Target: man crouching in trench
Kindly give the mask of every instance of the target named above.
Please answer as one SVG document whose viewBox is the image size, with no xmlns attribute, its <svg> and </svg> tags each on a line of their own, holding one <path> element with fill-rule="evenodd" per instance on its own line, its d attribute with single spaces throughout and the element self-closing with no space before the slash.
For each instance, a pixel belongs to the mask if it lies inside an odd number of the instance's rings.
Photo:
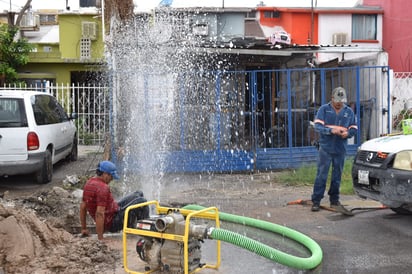
<svg viewBox="0 0 412 274">
<path fill-rule="evenodd" d="M 88 236 L 89 232 L 87 228 L 86 219 L 87 211 L 95 222 L 98 240 L 103 240 L 103 236 L 104 232 L 120 232 L 123 228 L 124 216 L 126 208 L 132 205 L 143 203 L 147 201 L 141 191 L 136 191 L 124 197 L 117 202 L 114 199 L 108 184 L 114 179 L 119 179 L 119 178 L 115 164 L 109 161 L 103 161 L 98 164 L 96 175 L 88 180 L 83 189 L 83 194 L 82 201 L 80 205 L 81 236 Z M 128 223 L 127 227 L 135 227 L 137 220 L 144 219 L 149 217 L 149 210 L 148 206 L 138 208 L 129 211 Z"/>
</svg>

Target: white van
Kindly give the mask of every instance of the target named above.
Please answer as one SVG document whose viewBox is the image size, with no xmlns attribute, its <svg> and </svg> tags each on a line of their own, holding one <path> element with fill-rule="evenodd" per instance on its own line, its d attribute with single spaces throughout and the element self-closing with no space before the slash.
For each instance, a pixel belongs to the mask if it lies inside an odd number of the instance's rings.
<svg viewBox="0 0 412 274">
<path fill-rule="evenodd" d="M 52 95 L 46 93 L 24 90 L 0 90 L 0 176 L 6 176 L 21 174 L 33 174 L 35 180 L 39 183 L 47 183 L 52 180 L 53 170 L 53 165 L 62 159 L 77 160 L 77 137 L 76 128 L 72 118 L 74 117 L 69 118 L 64 109 Z"/>
</svg>

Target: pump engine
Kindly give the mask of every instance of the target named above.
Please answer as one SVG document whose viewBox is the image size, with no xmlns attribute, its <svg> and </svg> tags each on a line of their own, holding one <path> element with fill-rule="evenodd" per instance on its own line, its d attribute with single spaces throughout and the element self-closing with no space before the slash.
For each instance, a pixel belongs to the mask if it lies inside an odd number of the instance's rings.
<svg viewBox="0 0 412 274">
<path fill-rule="evenodd" d="M 163 272 L 180 273 L 184 273 L 185 260 L 184 259 L 184 242 L 155 237 L 141 236 L 136 245 L 136 251 L 142 261 L 146 262 L 145 271 L 158 269 Z M 147 219 L 139 220 L 136 226 L 137 229 L 183 236 L 185 233 L 186 221 L 183 215 L 177 211 L 171 212 L 166 215 L 159 215 L 151 216 Z M 189 223 L 189 237 L 187 246 L 188 252 L 188 264 L 189 272 L 193 271 L 197 268 L 202 267 L 201 260 L 201 244 L 208 236 L 210 232 L 208 227 L 204 225 L 198 225 Z"/>
</svg>

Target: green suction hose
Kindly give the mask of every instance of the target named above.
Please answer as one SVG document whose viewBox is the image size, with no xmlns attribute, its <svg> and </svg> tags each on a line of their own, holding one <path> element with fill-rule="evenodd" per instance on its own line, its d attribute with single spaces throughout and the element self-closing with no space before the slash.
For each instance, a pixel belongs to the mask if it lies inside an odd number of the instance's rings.
<svg viewBox="0 0 412 274">
<path fill-rule="evenodd" d="M 293 268 L 300 269 L 312 269 L 316 267 L 321 263 L 323 254 L 321 248 L 314 240 L 303 234 L 295 230 L 279 225 L 265 221 L 242 216 L 219 212 L 219 217 L 221 220 L 257 228 L 282 235 L 295 241 L 303 245 L 311 252 L 312 256 L 307 258 L 297 257 L 283 252 L 259 242 L 239 234 L 224 229 L 216 228 L 211 232 L 211 237 L 216 240 L 221 240 L 238 246 L 248 250 L 268 259 Z M 183 209 L 194 210 L 200 210 L 206 208 L 198 205 L 187 205 L 183 207 Z"/>
</svg>

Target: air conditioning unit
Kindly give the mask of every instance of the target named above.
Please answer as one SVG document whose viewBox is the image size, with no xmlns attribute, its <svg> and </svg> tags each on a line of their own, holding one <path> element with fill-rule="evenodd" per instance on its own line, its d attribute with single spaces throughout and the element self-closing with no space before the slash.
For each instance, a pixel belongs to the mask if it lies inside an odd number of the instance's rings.
<svg viewBox="0 0 412 274">
<path fill-rule="evenodd" d="M 336 45 L 340 45 L 347 44 L 347 35 L 348 37 L 347 33 L 334 33 L 332 39 L 332 44 Z"/>
<path fill-rule="evenodd" d="M 97 24 L 94 22 L 88 22 L 84 21 L 83 23 L 82 21 L 82 38 L 87 38 L 91 40 L 96 40 L 97 38 Z"/>
<path fill-rule="evenodd" d="M 27 13 L 23 15 L 21 20 L 20 23 L 20 29 L 23 30 L 34 30 L 38 31 L 40 28 L 40 19 L 39 15 L 35 15 L 32 13 Z"/>
</svg>

